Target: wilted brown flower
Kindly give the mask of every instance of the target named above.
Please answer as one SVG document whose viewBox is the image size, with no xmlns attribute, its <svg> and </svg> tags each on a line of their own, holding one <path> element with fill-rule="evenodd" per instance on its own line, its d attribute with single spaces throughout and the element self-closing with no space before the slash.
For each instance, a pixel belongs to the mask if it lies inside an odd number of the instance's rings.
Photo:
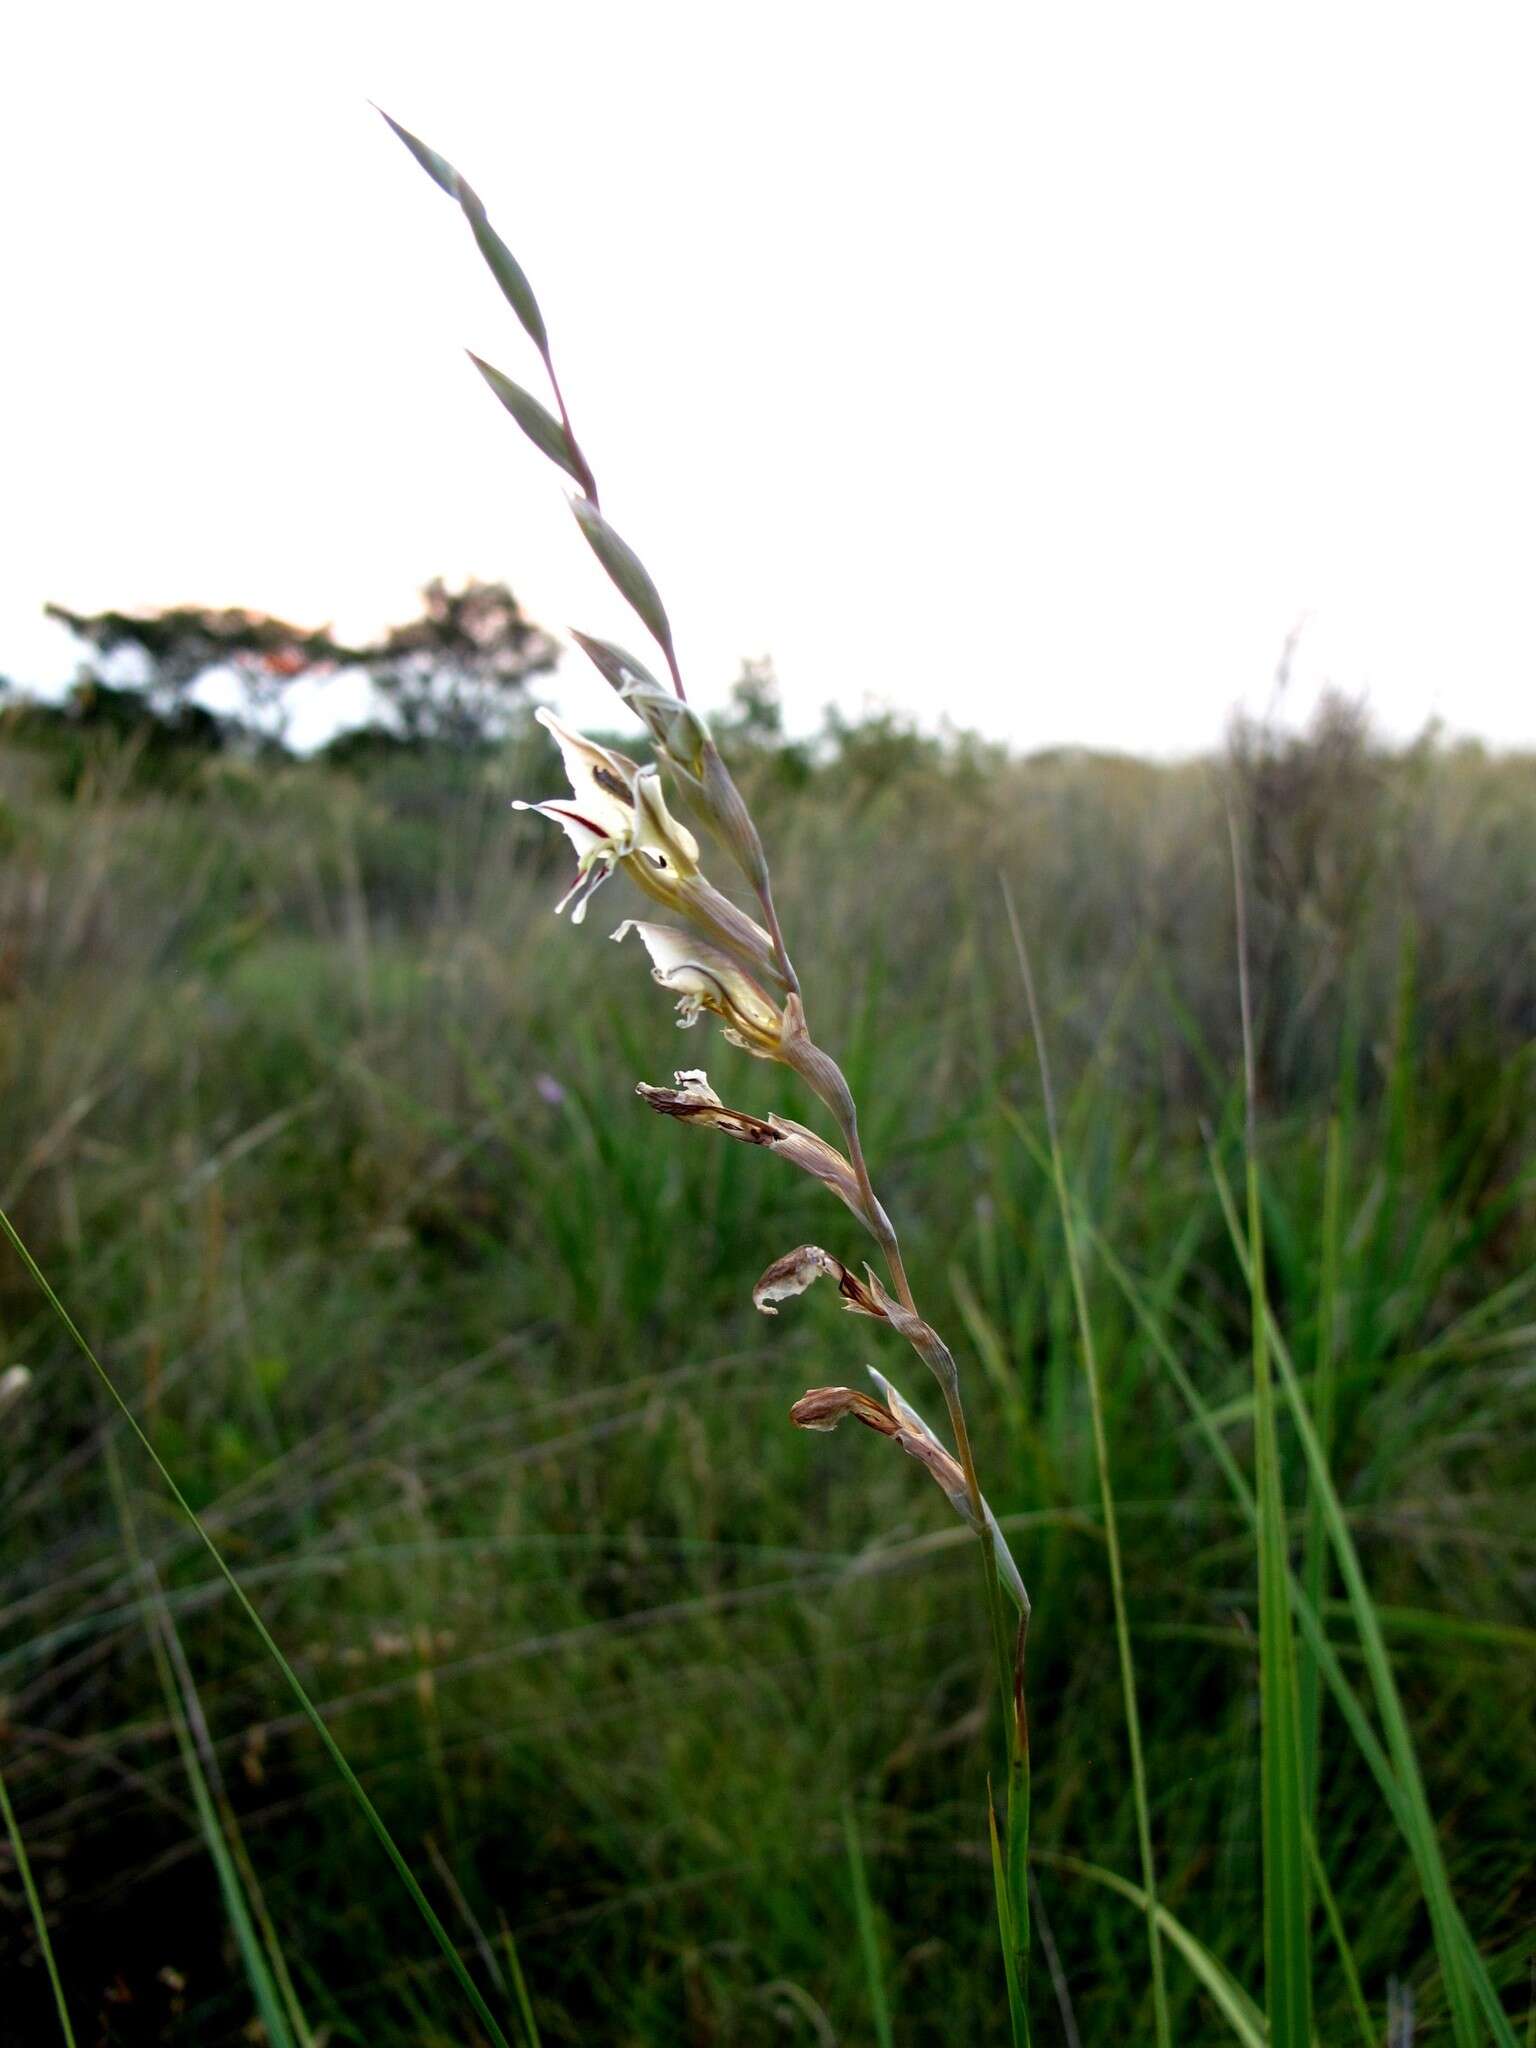
<svg viewBox="0 0 1536 2048">
<path fill-rule="evenodd" d="M 847 1266 L 818 1246 L 800 1246 L 772 1262 L 753 1289 L 753 1304 L 764 1314 L 777 1314 L 774 1303 L 804 1293 L 819 1276 L 836 1280 L 847 1311 L 885 1320 L 885 1311 L 879 1298 L 883 1291 L 867 1267 L 868 1281 L 859 1279 Z"/>
<path fill-rule="evenodd" d="M 763 1147 L 826 1184 L 867 1227 L 874 1228 L 855 1171 L 845 1156 L 814 1132 L 790 1120 L 771 1115 L 766 1119 L 725 1106 L 711 1087 L 703 1070 L 685 1070 L 675 1073 L 673 1089 L 638 1083 L 636 1091 L 654 1110 L 683 1122 L 719 1131 L 739 1142 Z"/>
<path fill-rule="evenodd" d="M 790 1413 L 795 1426 L 808 1430 L 830 1432 L 846 1417 L 851 1417 L 884 1436 L 895 1437 L 900 1427 L 890 1413 L 869 1395 L 846 1387 L 834 1386 L 809 1390 L 793 1404 Z"/>
<path fill-rule="evenodd" d="M 847 1416 L 891 1439 L 929 1472 L 964 1521 L 979 1532 L 983 1526 L 991 1535 L 998 1576 L 1023 1615 L 1028 1615 L 1030 1605 L 1023 1581 L 991 1509 L 983 1499 L 981 1522 L 976 1517 L 961 1462 L 890 1382 L 873 1368 L 866 1368 L 884 1396 L 884 1408 L 867 1394 L 843 1386 L 811 1389 L 790 1408 L 791 1419 L 797 1427 L 828 1432 Z"/>
</svg>

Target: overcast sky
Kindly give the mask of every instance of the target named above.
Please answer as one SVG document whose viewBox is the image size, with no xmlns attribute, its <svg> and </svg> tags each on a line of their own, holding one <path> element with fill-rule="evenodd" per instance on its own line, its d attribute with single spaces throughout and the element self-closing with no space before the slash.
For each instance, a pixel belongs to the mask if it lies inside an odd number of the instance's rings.
<svg viewBox="0 0 1536 2048">
<path fill-rule="evenodd" d="M 1407 736 L 1438 715 L 1452 731 L 1536 745 L 1536 26 L 1529 7 L 976 5 L 463 4 L 59 5 L 12 16 L 0 124 L 5 219 L 0 673 L 57 683 L 73 656 L 39 609 L 239 603 L 360 633 L 409 615 L 427 577 L 505 577 L 539 621 L 638 639 L 564 509 L 561 482 L 481 388 L 463 345 L 537 386 L 537 359 L 481 268 L 463 224 L 365 104 L 375 99 L 460 165 L 533 280 L 606 509 L 662 586 L 697 699 L 716 702 L 744 656 L 772 655 L 795 723 L 872 700 L 1035 746 L 1070 740 L 1172 754 L 1216 742 L 1233 703 L 1266 704 L 1282 642 L 1301 619 L 1296 711 L 1327 681 L 1368 696 L 1386 729 Z M 573 656 L 551 692 L 570 714 L 611 714 Z"/>
</svg>

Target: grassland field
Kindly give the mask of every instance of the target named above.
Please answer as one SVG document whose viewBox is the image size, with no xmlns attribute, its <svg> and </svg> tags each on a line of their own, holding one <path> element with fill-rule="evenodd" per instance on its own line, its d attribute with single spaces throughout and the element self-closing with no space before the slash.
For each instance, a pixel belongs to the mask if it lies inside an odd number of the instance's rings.
<svg viewBox="0 0 1536 2048">
<path fill-rule="evenodd" d="M 728 1102 L 816 1121 L 788 1075 L 674 1021 L 635 950 L 605 940 L 636 904 L 616 881 L 579 931 L 552 916 L 567 852 L 507 799 L 555 793 L 555 757 L 531 728 L 494 750 L 334 765 L 216 757 L 153 775 L 131 743 L 53 751 L 0 733 L 0 1201 L 292 1660 L 498 2012 L 515 2015 L 514 1950 L 542 2042 L 662 2048 L 875 2042 L 847 1822 L 866 1877 L 897 2041 L 915 2048 L 1006 2039 L 983 1811 L 995 1740 L 973 1542 L 912 1465 L 869 1437 L 795 1432 L 790 1401 L 877 1363 L 936 1411 L 885 1333 L 812 1294 L 765 1320 L 750 1289 L 769 1259 L 803 1241 L 862 1257 L 846 1212 L 773 1160 L 649 1116 L 633 1088 L 700 1064 Z M 1305 1384 L 1328 1380 L 1328 1455 L 1392 1658 L 1454 1891 L 1519 2041 L 1529 2040 L 1536 1881 L 1536 760 L 1431 744 L 1394 752 L 1340 714 L 1299 741 L 1245 736 L 1224 760 L 1177 765 L 924 744 L 877 723 L 812 756 L 740 750 L 814 1022 L 854 1083 L 875 1178 L 902 1229 L 919 1298 L 960 1358 L 984 1481 L 1030 1587 L 1038 2043 L 1149 2041 L 1147 1956 L 1135 1905 L 1075 1865 L 1136 1877 L 1136 1842 L 1098 1490 L 1035 1057 L 998 877 L 1012 887 L 1035 964 L 1085 1243 L 1165 1906 L 1257 1997 L 1262 1983 L 1254 1539 L 1212 1439 L 1249 1470 L 1253 1388 L 1248 1291 L 1221 1200 L 1244 1171 L 1229 805 L 1248 874 L 1265 1242 L 1275 1319 Z M 259 1970 L 277 1965 L 311 2044 L 438 2048 L 484 2040 L 388 1864 L 202 1547 L 16 1257 L 0 1246 L 0 1364 L 32 1375 L 0 1419 L 0 1758 L 80 2043 L 226 2045 L 263 2038 Z M 1421 1884 L 1357 1740 L 1326 1693 L 1318 1710 L 1317 1836 L 1360 1994 L 1318 1909 L 1312 1968 L 1322 2048 L 1404 2024 L 1426 2046 L 1452 2040 Z M 0 2040 L 58 2040 L 52 1996 L 11 1849 L 0 1840 Z M 1170 1950 L 1169 1992 L 1179 2048 L 1233 2038 L 1196 1975 Z M 1307 1474 L 1288 1424 L 1281 1444 L 1298 1567 L 1317 1540 Z M 1340 1584 L 1324 1573 L 1320 1609 L 1365 1713 L 1371 1700 Z M 251 1913 L 237 1926 L 218 1842 Z"/>
</svg>

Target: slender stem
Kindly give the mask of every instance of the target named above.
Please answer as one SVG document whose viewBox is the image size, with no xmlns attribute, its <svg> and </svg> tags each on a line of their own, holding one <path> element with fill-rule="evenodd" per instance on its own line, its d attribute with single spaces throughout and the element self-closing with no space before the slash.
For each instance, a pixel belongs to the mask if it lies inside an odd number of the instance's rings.
<svg viewBox="0 0 1536 2048">
<path fill-rule="evenodd" d="M 871 1223 L 871 1228 L 884 1256 L 899 1301 L 913 1315 L 919 1313 L 904 1264 L 897 1235 L 876 1196 L 860 1138 L 856 1111 L 849 1097 L 849 1111 L 838 1119 Z M 987 1556 L 989 1578 L 995 1586 L 992 1542 L 957 1378 L 940 1379 L 975 1524 Z M 1005 1692 L 1011 1694 L 1011 1681 L 1005 1684 Z M 885 1227 L 877 1228 L 874 1218 Z"/>
<path fill-rule="evenodd" d="M 968 1496 L 979 1528 L 983 1533 L 989 1549 L 991 1545 L 990 1531 L 985 1528 L 985 1513 L 967 1423 L 958 1385 L 948 1385 L 944 1390 L 951 1426 L 956 1442 L 956 1451 L 965 1476 Z"/>
<path fill-rule="evenodd" d="M 992 1528 L 988 1521 L 958 1381 L 951 1362 L 948 1374 L 938 1374 L 964 1479 L 971 1517 L 981 1548 L 988 1609 L 1004 1709 L 1018 1727 L 1021 1704 L 1009 1652 Z M 913 1315 L 919 1314 L 895 1231 L 875 1194 L 859 1134 L 856 1109 L 849 1094 L 846 1110 L 838 1118 L 870 1221 L 871 1231 L 879 1244 L 900 1302 Z M 1011 1756 L 1017 1749 L 1016 1742 L 1010 1744 Z"/>
<path fill-rule="evenodd" d="M 773 946 L 779 971 L 787 991 L 798 997 L 801 993 L 799 981 L 789 957 L 768 879 L 765 875 L 755 888 Z M 682 695 L 680 680 L 677 684 L 678 694 Z"/>
<path fill-rule="evenodd" d="M 32 1918 L 52 1990 L 62 2033 L 68 2048 L 76 2048 L 76 2040 L 43 1908 L 36 1887 L 20 1828 L 15 1816 L 3 1774 L 0 1769 L 0 1816 L 3 1820 L 17 1870 Z"/>
<path fill-rule="evenodd" d="M 577 440 L 550 352 L 546 346 L 541 352 L 568 446 L 581 475 L 580 486 L 591 506 L 600 511 L 599 491 L 594 473 Z M 666 659 L 676 696 L 683 703 L 687 703 L 687 696 L 669 630 L 666 638 L 660 642 Z"/>
<path fill-rule="evenodd" d="M 1007 1733 L 1007 1855 L 999 1901 L 1016 2043 L 1028 2048 L 1029 2026 L 1022 1998 L 1030 1940 L 1029 1896 L 1025 1869 L 1029 1823 L 1029 1761 L 1023 1659 L 1028 1613 L 1027 1597 L 1015 1647 L 1011 1647 L 997 1562 L 997 1538 L 982 1495 L 954 1362 L 929 1328 L 923 1334 L 934 1343 L 918 1349 L 941 1383 L 964 1482 L 968 1509 L 980 1546 L 986 1604 Z M 897 1298 L 910 1316 L 920 1319 L 895 1230 L 875 1193 L 858 1128 L 857 1108 L 844 1076 L 828 1061 L 834 1087 L 825 1073 L 805 1076 L 837 1118 L 857 1180 L 865 1220 L 884 1257 Z M 790 964 L 765 865 L 752 877 L 786 988 L 799 1001 L 799 982 Z M 998 1840 L 989 1784 L 988 1813 L 995 1853 Z"/>
<path fill-rule="evenodd" d="M 905 1308 L 916 1314 L 915 1301 L 904 1265 L 896 1233 L 875 1193 L 861 1141 L 856 1112 L 839 1119 L 844 1137 L 866 1209 L 871 1218 L 884 1220 L 884 1230 L 870 1226 L 886 1261 L 897 1296 Z"/>
<path fill-rule="evenodd" d="M 1100 1376 L 1081 1257 L 1067 1182 L 1046 1043 L 1027 948 L 1006 876 L 1000 876 L 1012 937 L 1024 987 L 1041 1082 L 1053 1176 L 1078 1327 L 1104 1527 L 1144 1894 L 1151 1973 L 1155 2037 L 1161 2048 L 1168 2048 L 1172 2038 L 1160 1928 L 1148 1790 Z"/>
<path fill-rule="evenodd" d="M 663 649 L 676 695 L 681 702 L 687 703 L 687 697 L 675 651 L 669 635 L 663 644 Z"/>
<path fill-rule="evenodd" d="M 587 460 L 577 441 L 550 352 L 547 348 L 541 353 L 568 444 L 575 461 L 582 473 L 582 488 L 593 507 L 600 509 L 599 494 L 595 477 Z"/>
</svg>

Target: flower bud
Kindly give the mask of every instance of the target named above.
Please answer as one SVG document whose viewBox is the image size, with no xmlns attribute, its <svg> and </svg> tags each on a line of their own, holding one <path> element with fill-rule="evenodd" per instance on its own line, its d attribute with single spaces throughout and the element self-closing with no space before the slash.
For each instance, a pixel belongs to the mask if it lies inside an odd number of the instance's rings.
<svg viewBox="0 0 1536 2048">
<path fill-rule="evenodd" d="M 692 786 L 700 780 L 709 736 L 704 720 L 671 689 L 659 682 L 635 657 L 613 643 L 575 631 L 573 638 L 624 702 L 646 726 L 658 746 Z"/>
</svg>

